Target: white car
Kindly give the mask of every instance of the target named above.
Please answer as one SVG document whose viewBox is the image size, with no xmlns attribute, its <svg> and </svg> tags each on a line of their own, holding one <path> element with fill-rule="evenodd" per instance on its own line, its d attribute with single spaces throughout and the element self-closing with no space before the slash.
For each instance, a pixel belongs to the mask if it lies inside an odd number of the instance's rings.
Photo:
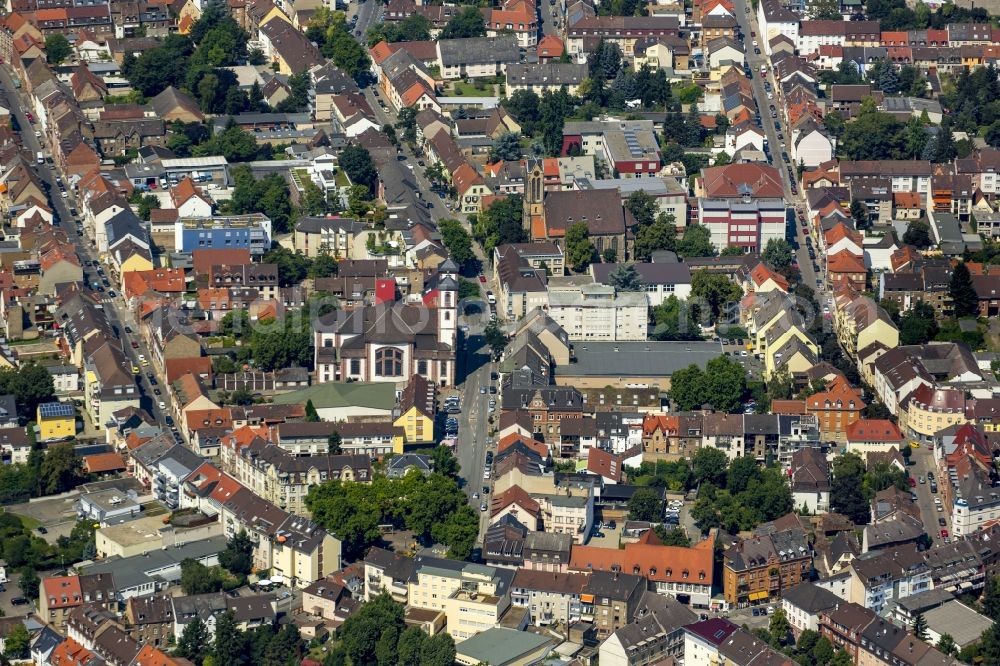
<svg viewBox="0 0 1000 666">
<path fill-rule="evenodd" d="M 759 47 L 759 45 L 758 40 L 753 40 L 752 44 L 755 48 Z"/>
</svg>

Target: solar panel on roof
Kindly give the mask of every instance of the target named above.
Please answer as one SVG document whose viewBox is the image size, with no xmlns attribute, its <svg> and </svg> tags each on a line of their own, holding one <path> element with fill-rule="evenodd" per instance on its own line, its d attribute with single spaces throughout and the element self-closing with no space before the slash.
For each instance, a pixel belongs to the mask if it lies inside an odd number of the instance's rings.
<svg viewBox="0 0 1000 666">
<path fill-rule="evenodd" d="M 45 403 L 39 406 L 39 415 L 46 418 L 72 416 L 75 415 L 75 410 L 71 405 L 59 402 L 52 403 Z"/>
</svg>

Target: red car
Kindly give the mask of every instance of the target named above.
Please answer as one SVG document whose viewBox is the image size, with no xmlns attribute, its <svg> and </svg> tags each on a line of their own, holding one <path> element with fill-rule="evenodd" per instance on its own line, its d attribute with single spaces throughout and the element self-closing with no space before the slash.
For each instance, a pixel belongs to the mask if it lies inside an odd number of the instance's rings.
<svg viewBox="0 0 1000 666">
<path fill-rule="evenodd" d="M 949 534 L 947 529 L 941 529 L 940 534 L 941 538 L 946 538 L 950 535 Z"/>
<path fill-rule="evenodd" d="M 908 479 L 909 485 L 914 488 L 917 484 L 916 478 L 910 477 Z"/>
<path fill-rule="evenodd" d="M 487 282 L 487 281 L 484 275 L 481 274 L 477 277 L 479 277 L 479 281 L 484 284 Z"/>
<path fill-rule="evenodd" d="M 139 347 L 138 343 L 136 341 L 132 341 L 131 344 L 132 348 L 134 349 L 138 349 Z"/>
<path fill-rule="evenodd" d="M 29 122 L 34 122 L 34 118 L 32 114 L 30 112 L 26 112 L 26 117 Z"/>
</svg>

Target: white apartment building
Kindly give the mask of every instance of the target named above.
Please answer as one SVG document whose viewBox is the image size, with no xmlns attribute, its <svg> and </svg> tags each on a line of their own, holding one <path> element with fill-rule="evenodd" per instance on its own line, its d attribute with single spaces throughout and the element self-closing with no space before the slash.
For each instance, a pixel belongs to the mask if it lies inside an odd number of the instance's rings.
<svg viewBox="0 0 1000 666">
<path fill-rule="evenodd" d="M 617 293 L 614 287 L 598 284 L 589 284 L 572 291 L 549 291 L 549 316 L 565 330 L 571 340 L 620 341 L 642 341 L 647 339 L 648 329 L 648 301 L 646 295 L 640 292 L 627 292 Z"/>
</svg>

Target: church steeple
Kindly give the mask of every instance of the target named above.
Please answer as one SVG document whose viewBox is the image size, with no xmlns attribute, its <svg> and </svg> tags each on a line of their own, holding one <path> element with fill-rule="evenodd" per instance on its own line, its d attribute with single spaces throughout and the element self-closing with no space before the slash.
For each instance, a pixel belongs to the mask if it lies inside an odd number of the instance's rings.
<svg viewBox="0 0 1000 666">
<path fill-rule="evenodd" d="M 530 238 L 532 235 L 532 228 L 534 220 L 544 220 L 544 177 L 543 158 L 529 157 L 526 161 L 526 172 L 523 221 L 524 227 Z"/>
</svg>

